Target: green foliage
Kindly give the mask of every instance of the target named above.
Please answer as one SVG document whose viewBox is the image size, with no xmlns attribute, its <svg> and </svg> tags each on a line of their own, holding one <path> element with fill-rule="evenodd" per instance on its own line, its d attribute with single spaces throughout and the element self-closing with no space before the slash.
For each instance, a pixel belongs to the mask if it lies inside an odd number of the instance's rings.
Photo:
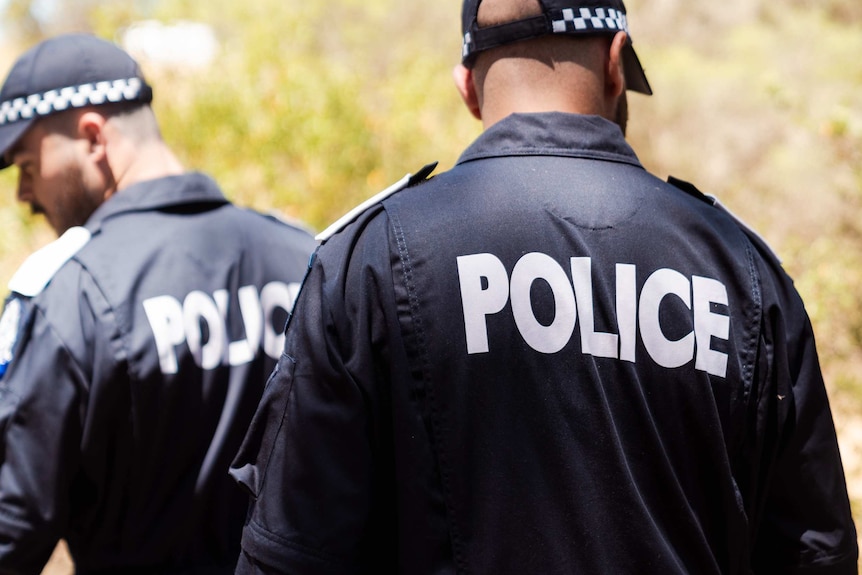
<svg viewBox="0 0 862 575">
<path fill-rule="evenodd" d="M 214 174 L 231 197 L 242 204 L 283 211 L 319 229 L 367 196 L 430 161 L 442 158 L 452 164 L 458 151 L 477 133 L 478 126 L 466 118 L 447 71 L 457 60 L 459 43 L 456 19 L 443 49 L 428 49 L 437 44 L 433 19 L 418 7 L 406 7 L 391 0 L 366 1 L 348 0 L 328 4 L 273 0 L 239 3 L 228 0 L 207 2 L 159 1 L 149 7 L 150 15 L 163 21 L 194 20 L 209 23 L 217 32 L 223 48 L 214 66 L 204 71 L 147 69 L 156 90 L 156 106 L 166 139 L 176 147 L 188 165 Z M 101 34 L 111 36 L 132 18 L 127 10 L 108 3 L 93 14 Z M 454 13 L 457 3 L 449 1 Z"/>
</svg>

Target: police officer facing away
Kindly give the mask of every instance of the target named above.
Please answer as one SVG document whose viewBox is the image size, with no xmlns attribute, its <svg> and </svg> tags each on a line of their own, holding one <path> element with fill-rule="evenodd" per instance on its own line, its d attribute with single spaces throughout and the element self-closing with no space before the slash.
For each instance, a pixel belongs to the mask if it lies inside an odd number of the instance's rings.
<svg viewBox="0 0 862 575">
<path fill-rule="evenodd" d="M 315 244 L 307 233 L 266 216 L 232 206 L 211 179 L 199 173 L 186 173 L 162 139 L 151 106 L 152 92 L 132 58 L 113 44 L 85 34 L 51 38 L 19 57 L 0 92 L 0 145 L 4 168 L 14 163 L 19 169 L 18 197 L 44 216 L 61 238 L 30 257 L 12 279 L 0 330 L 0 573 L 39 573 L 60 537 L 66 539 L 78 573 L 233 573 L 248 498 L 226 475 L 283 344 L 283 325 Z"/>
<path fill-rule="evenodd" d="M 646 172 L 625 140 L 626 88 L 651 93 L 629 38 L 625 8 L 620 0 L 465 0 L 463 7 L 464 59 L 454 76 L 468 108 L 487 128 L 450 171 L 380 198 L 320 246 L 287 328 L 286 347 L 231 472 L 254 496 L 237 573 L 571 574 L 856 573 L 857 545 L 836 438 L 810 326 L 802 302 L 774 256 L 756 236 L 688 184 L 663 182 Z"/>
</svg>

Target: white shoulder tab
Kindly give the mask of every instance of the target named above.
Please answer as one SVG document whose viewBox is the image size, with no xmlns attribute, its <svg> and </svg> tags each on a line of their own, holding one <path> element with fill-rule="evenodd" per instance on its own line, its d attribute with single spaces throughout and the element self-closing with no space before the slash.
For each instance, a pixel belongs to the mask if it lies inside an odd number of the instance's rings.
<svg viewBox="0 0 862 575">
<path fill-rule="evenodd" d="M 371 207 L 397 192 L 425 179 L 436 168 L 437 162 L 425 166 L 414 175 L 409 173 L 400 180 L 388 188 L 361 203 L 317 235 L 315 238 L 319 243 L 327 240 L 356 219 L 360 215 Z"/>
<path fill-rule="evenodd" d="M 32 298 L 42 292 L 62 266 L 90 241 L 91 234 L 85 227 L 73 227 L 68 230 L 59 238 L 30 255 L 19 268 L 13 276 L 8 285 L 10 291 Z"/>
</svg>

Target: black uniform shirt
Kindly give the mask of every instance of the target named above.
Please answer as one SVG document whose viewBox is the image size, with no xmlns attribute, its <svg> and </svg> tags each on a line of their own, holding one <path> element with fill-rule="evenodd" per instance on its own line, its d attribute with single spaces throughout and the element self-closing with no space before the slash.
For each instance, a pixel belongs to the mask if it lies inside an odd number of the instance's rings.
<svg viewBox="0 0 862 575">
<path fill-rule="evenodd" d="M 239 573 L 569 574 L 574 573 L 772 573 L 789 572 L 856 573 L 856 541 L 834 429 L 808 319 L 798 294 L 774 257 L 732 217 L 699 194 L 656 179 L 643 169 L 616 125 L 599 118 L 558 114 L 514 115 L 491 127 L 465 152 L 455 169 L 385 199 L 319 248 L 288 327 L 286 346 L 231 473 L 256 497 L 245 531 Z"/>
<path fill-rule="evenodd" d="M 11 280 L 12 291 L 0 329 L 0 363 L 5 374 L 0 381 L 0 572 L 37 574 L 60 537 L 66 538 L 78 572 L 167 573 L 194 565 L 206 573 L 228 572 L 236 557 L 248 497 L 226 476 L 229 464 L 239 445 L 283 344 L 283 326 L 316 243 L 309 234 L 275 219 L 230 205 L 212 180 L 198 173 L 140 183 L 118 193 L 96 211 L 84 228 L 75 228 L 33 256 Z"/>
</svg>

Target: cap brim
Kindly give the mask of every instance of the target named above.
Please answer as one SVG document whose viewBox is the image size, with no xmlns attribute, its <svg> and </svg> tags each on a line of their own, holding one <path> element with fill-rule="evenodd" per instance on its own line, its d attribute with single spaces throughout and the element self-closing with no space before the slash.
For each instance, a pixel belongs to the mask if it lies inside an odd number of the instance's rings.
<svg viewBox="0 0 862 575">
<path fill-rule="evenodd" d="M 7 160 L 7 154 L 12 147 L 16 144 L 26 131 L 33 123 L 34 119 L 28 119 L 19 121 L 6 125 L 0 126 L 0 171 L 7 168 L 12 165 Z"/>
<path fill-rule="evenodd" d="M 652 95 L 653 93 L 639 59 L 636 54 L 630 42 L 625 45 L 623 56 L 623 61 L 625 77 L 628 90 L 632 90 L 647 95 Z"/>
</svg>

